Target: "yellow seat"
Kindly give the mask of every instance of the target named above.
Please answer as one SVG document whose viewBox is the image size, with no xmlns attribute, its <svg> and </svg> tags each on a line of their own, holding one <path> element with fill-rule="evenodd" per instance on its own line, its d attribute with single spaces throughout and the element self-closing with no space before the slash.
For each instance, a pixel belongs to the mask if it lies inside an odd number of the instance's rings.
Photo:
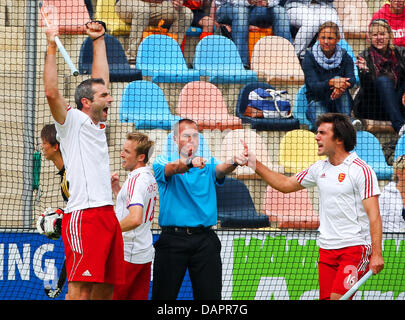
<svg viewBox="0 0 405 320">
<path fill-rule="evenodd" d="M 109 31 L 109 33 L 115 36 L 128 36 L 130 33 L 131 25 L 127 23 L 119 17 L 115 10 L 115 6 L 116 0 L 98 0 L 95 15 L 96 20 L 101 20 L 105 22 Z M 177 40 L 177 35 L 169 33 L 167 29 L 162 27 L 164 20 L 160 20 L 157 26 L 148 26 L 143 33 L 142 40 L 149 35 L 154 34 L 164 34 L 170 36 L 176 40 Z"/>
<path fill-rule="evenodd" d="M 307 168 L 318 160 L 325 159 L 325 155 L 321 157 L 317 155 L 318 146 L 315 140 L 315 135 L 313 132 L 306 130 L 299 129 L 287 132 L 285 136 L 281 140 L 279 154 L 279 164 L 283 166 L 286 173 L 297 173 Z"/>
<path fill-rule="evenodd" d="M 264 77 L 267 82 L 275 86 L 292 84 L 293 85 L 303 85 L 305 80 L 303 71 L 293 46 L 287 39 L 277 36 L 267 36 L 260 39 L 254 46 L 251 61 L 251 66 L 252 70 L 256 71 L 259 77 Z"/>
<path fill-rule="evenodd" d="M 97 3 L 95 15 L 96 20 L 100 20 L 105 22 L 110 34 L 115 36 L 124 35 L 129 35 L 131 26 L 121 19 L 118 15 L 115 10 L 115 6 L 116 0 L 98 0 Z"/>
</svg>

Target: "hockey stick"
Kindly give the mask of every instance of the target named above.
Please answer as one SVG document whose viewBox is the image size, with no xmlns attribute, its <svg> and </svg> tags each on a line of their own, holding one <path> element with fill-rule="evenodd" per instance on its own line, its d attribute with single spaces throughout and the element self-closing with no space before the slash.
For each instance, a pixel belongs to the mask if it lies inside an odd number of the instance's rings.
<svg viewBox="0 0 405 320">
<path fill-rule="evenodd" d="M 69 67 L 73 76 L 78 76 L 79 74 L 78 70 L 77 69 L 73 63 L 69 55 L 60 40 L 58 36 L 55 36 L 55 42 L 59 50 L 65 61 Z M 49 26 L 49 23 L 47 17 L 47 13 L 44 12 L 42 0 L 39 3 L 39 8 L 46 25 Z"/>
<path fill-rule="evenodd" d="M 347 300 L 358 290 L 360 286 L 364 284 L 373 274 L 371 270 L 369 270 L 366 274 L 349 289 L 339 300 Z"/>
<path fill-rule="evenodd" d="M 55 289 L 52 289 L 49 285 L 45 285 L 44 290 L 46 294 L 49 298 L 54 298 L 58 297 L 62 290 L 66 281 L 66 261 L 64 261 L 63 265 L 58 278 L 57 285 Z"/>
</svg>

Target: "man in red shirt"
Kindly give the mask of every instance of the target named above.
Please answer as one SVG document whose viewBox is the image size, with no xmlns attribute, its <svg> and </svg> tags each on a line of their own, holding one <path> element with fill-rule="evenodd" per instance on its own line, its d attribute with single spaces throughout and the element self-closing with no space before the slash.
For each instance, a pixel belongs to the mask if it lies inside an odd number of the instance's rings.
<svg viewBox="0 0 405 320">
<path fill-rule="evenodd" d="M 384 4 L 378 11 L 373 14 L 372 20 L 379 19 L 385 19 L 388 23 L 393 31 L 394 37 L 394 45 L 405 47 L 405 0 L 390 0 L 389 3 Z"/>
</svg>

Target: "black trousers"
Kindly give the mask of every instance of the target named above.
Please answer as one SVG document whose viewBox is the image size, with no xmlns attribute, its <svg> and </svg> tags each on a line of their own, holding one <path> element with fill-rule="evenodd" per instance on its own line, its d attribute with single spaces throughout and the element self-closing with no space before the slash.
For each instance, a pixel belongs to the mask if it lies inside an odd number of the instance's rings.
<svg viewBox="0 0 405 320">
<path fill-rule="evenodd" d="M 184 228 L 169 227 L 162 228 L 162 232 L 155 244 L 155 254 L 153 270 L 152 300 L 176 300 L 184 277 L 187 269 L 188 268 L 193 291 L 194 300 L 220 300 L 222 287 L 222 265 L 220 253 L 221 249 L 221 244 L 219 239 L 215 232 L 209 228 Z"/>
</svg>

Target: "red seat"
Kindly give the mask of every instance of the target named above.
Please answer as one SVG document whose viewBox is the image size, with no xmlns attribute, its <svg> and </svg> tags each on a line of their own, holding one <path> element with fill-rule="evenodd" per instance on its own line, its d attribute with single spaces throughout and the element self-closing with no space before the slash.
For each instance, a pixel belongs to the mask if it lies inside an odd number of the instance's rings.
<svg viewBox="0 0 405 320">
<path fill-rule="evenodd" d="M 46 13 L 48 11 L 48 19 L 51 23 L 59 25 L 59 34 L 85 34 L 85 24 L 91 20 L 89 13 L 85 5 L 83 0 L 43 0 L 43 7 Z M 40 16 L 40 25 L 41 27 L 45 26 L 45 21 L 44 23 L 41 13 Z"/>
<path fill-rule="evenodd" d="M 226 129 L 238 129 L 242 128 L 242 124 L 241 119 L 229 113 L 225 102 L 221 92 L 214 84 L 202 81 L 194 81 L 186 84 L 181 91 L 177 108 L 176 113 L 183 118 L 188 118 L 196 121 L 200 130 L 209 129 L 211 130 L 218 129 L 222 131 Z"/>
<path fill-rule="evenodd" d="M 297 192 L 285 194 L 274 189 L 269 186 L 267 188 L 264 208 L 265 214 L 269 216 L 271 222 L 276 222 L 278 228 L 309 229 L 317 229 L 319 226 L 319 215 L 315 212 L 310 198 L 306 189 L 303 189 Z"/>
</svg>

